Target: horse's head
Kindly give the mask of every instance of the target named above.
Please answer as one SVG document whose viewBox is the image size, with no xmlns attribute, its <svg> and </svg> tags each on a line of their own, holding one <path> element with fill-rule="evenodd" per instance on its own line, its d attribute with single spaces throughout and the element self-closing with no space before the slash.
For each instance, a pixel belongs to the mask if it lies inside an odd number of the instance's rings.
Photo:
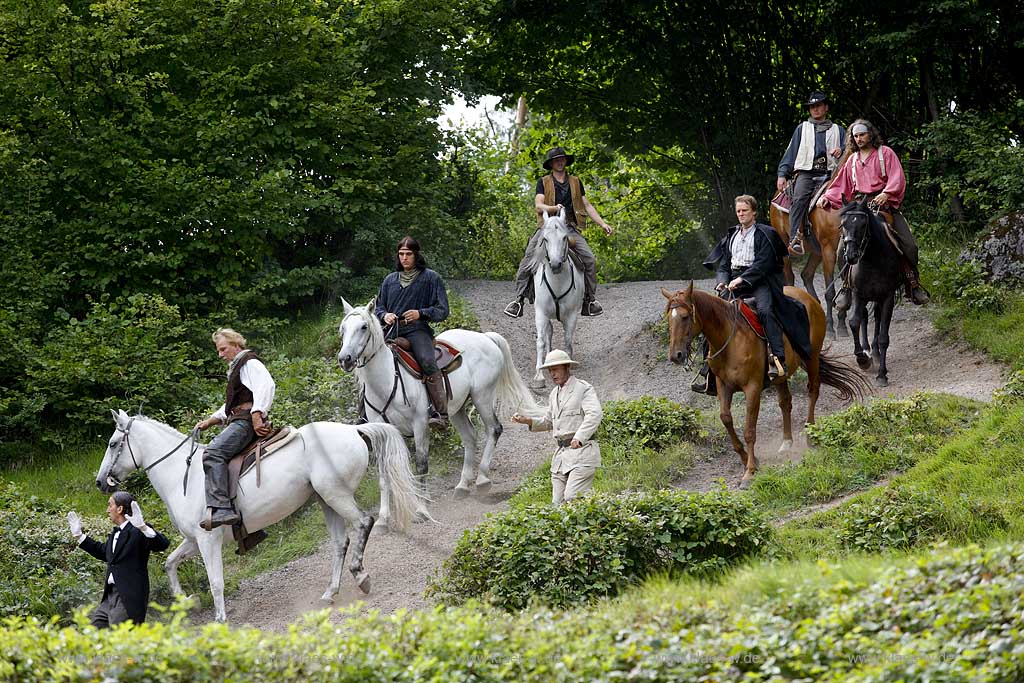
<svg viewBox="0 0 1024 683">
<path fill-rule="evenodd" d="M 666 313 L 668 320 L 670 337 L 669 352 L 669 358 L 673 363 L 681 365 L 687 363 L 691 355 L 692 340 L 702 332 L 701 327 L 693 302 L 693 281 L 687 289 L 671 293 L 662 287 L 661 292 L 667 300 Z"/>
<path fill-rule="evenodd" d="M 877 220 L 868 205 L 866 199 L 860 202 L 852 202 L 845 205 L 840 211 L 840 223 L 846 260 L 851 265 L 857 264 L 863 255 L 870 236 L 872 221 Z"/>
<path fill-rule="evenodd" d="M 542 229 L 542 238 L 539 248 L 543 250 L 543 257 L 551 267 L 552 271 L 556 273 L 560 272 L 568 257 L 568 249 L 575 245 L 575 239 L 565 220 L 565 208 L 560 206 L 557 215 L 545 215 Z"/>
<path fill-rule="evenodd" d="M 355 368 L 365 364 L 384 344 L 383 330 L 379 321 L 374 314 L 375 298 L 363 307 L 353 307 L 342 298 L 345 315 L 339 327 L 342 345 L 337 357 L 339 363 L 343 370 L 350 372 Z"/>
<path fill-rule="evenodd" d="M 96 476 L 96 485 L 99 490 L 105 493 L 112 493 L 131 472 L 139 468 L 139 464 L 129 442 L 129 434 L 137 418 L 129 416 L 124 410 L 117 411 L 111 410 L 115 424 L 115 430 L 109 440 L 108 445 Z"/>
</svg>

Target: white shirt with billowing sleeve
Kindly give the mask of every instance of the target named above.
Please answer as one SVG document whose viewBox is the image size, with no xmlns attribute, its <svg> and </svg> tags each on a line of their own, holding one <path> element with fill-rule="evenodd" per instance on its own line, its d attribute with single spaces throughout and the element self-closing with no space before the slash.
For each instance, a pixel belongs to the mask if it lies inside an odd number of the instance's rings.
<svg viewBox="0 0 1024 683">
<path fill-rule="evenodd" d="M 253 358 L 244 364 L 239 374 L 240 382 L 253 393 L 253 404 L 249 413 L 262 412 L 264 416 L 268 416 L 275 395 L 276 385 L 265 365 L 257 358 Z M 211 417 L 226 421 L 227 417 L 224 403 Z M 240 353 L 249 353 L 248 348 Z"/>
<path fill-rule="evenodd" d="M 559 446 L 552 460 L 551 473 L 566 473 L 579 466 L 599 467 L 601 463 L 599 444 L 591 438 L 597 430 L 603 417 L 603 413 L 600 402 L 592 385 L 571 375 L 562 387 L 556 387 L 551 393 L 547 413 L 542 418 L 531 418 L 530 431 L 553 431 L 556 441 L 576 438 L 583 446 L 578 449 Z"/>
</svg>

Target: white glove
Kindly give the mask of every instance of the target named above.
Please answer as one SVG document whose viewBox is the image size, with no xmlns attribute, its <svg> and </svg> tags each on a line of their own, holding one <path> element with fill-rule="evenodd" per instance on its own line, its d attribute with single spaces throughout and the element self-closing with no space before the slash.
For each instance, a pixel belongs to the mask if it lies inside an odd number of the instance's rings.
<svg viewBox="0 0 1024 683">
<path fill-rule="evenodd" d="M 67 518 L 71 533 L 76 539 L 82 535 L 82 525 L 80 516 L 76 512 L 72 511 L 67 513 Z"/>
<path fill-rule="evenodd" d="M 141 530 L 146 526 L 146 524 L 138 502 L 133 500 L 131 506 L 132 510 L 129 519 L 130 523 L 135 527 Z"/>
</svg>

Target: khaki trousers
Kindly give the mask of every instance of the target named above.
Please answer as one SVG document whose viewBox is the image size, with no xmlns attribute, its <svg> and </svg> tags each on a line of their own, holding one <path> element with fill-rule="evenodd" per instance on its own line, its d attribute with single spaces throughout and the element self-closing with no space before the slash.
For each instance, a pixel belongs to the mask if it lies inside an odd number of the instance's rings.
<svg viewBox="0 0 1024 683">
<path fill-rule="evenodd" d="M 551 473 L 552 487 L 552 503 L 557 506 L 563 502 L 568 501 L 590 490 L 596 471 L 596 467 L 592 465 L 578 465 L 566 473 Z"/>
</svg>

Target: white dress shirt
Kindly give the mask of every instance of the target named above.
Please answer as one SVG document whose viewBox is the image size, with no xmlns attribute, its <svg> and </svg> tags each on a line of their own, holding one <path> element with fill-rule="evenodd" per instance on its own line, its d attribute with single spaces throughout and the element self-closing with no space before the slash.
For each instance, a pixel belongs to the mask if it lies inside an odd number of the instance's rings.
<svg viewBox="0 0 1024 683">
<path fill-rule="evenodd" d="M 756 230 L 753 223 L 747 229 L 740 226 L 739 230 L 735 233 L 730 245 L 731 257 L 731 265 L 733 268 L 750 266 L 754 262 L 755 254 L 755 236 Z"/>
<path fill-rule="evenodd" d="M 249 413 L 262 412 L 264 416 L 268 415 L 275 395 L 276 385 L 265 365 L 257 358 L 253 358 L 243 365 L 239 375 L 241 383 L 253 393 L 253 404 Z M 228 420 L 224 404 L 210 417 L 218 419 L 222 422 Z M 243 349 L 236 358 L 250 352 L 249 349 Z"/>
</svg>

